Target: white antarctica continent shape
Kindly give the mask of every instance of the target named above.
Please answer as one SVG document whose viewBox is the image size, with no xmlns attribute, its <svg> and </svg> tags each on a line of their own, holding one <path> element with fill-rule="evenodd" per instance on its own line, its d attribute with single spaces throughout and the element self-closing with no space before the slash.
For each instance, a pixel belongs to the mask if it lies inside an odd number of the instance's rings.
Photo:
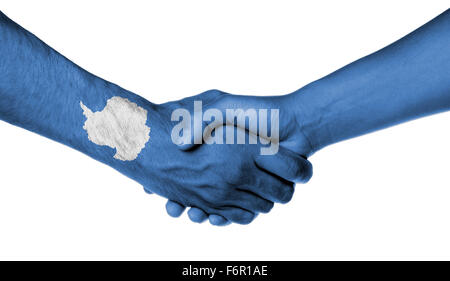
<svg viewBox="0 0 450 281">
<path fill-rule="evenodd" d="M 105 145 L 116 149 L 116 153 L 113 158 L 125 161 L 131 161 L 136 159 L 141 151 L 145 146 L 149 139 L 150 127 L 146 126 L 147 116 L 147 110 L 141 107 L 125 98 L 115 96 L 108 100 L 105 108 L 101 111 L 93 112 L 80 101 L 80 105 L 87 119 L 83 127 L 88 134 L 89 140 L 98 145 Z"/>
</svg>

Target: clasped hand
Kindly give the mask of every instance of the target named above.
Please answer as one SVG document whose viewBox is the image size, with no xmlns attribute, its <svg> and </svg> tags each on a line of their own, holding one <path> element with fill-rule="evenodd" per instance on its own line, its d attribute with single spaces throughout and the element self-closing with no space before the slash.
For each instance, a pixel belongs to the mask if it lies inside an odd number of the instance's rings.
<svg viewBox="0 0 450 281">
<path fill-rule="evenodd" d="M 148 147 L 138 159 L 137 167 L 133 172 L 138 174 L 137 179 L 143 184 L 145 192 L 158 194 L 169 199 L 166 205 L 169 216 L 178 217 L 189 206 L 188 216 L 191 220 L 199 223 L 208 219 L 212 225 L 225 225 L 231 223 L 248 224 L 260 213 L 268 213 L 276 203 L 286 203 L 291 200 L 296 182 L 307 182 L 312 174 L 312 167 L 306 157 L 311 151 L 307 141 L 301 133 L 296 113 L 286 106 L 294 101 L 291 95 L 284 96 L 264 97 L 240 96 L 228 94 L 217 90 L 211 90 L 204 93 L 178 101 L 154 106 L 154 116 L 148 116 L 153 127 Z M 255 144 L 254 138 L 258 139 L 258 126 L 252 126 L 251 122 L 237 123 L 233 124 L 226 115 L 227 110 L 239 108 L 245 111 L 249 109 L 277 109 L 279 113 L 279 133 L 277 147 L 273 154 L 260 155 L 264 145 L 259 142 Z M 172 136 L 176 122 L 174 122 L 173 112 L 178 109 L 190 110 L 191 116 L 195 116 L 194 102 L 201 102 L 204 112 L 209 112 L 213 109 L 224 114 L 223 120 L 201 119 L 202 126 L 195 125 L 193 120 L 189 120 L 188 128 L 180 131 L 184 139 L 184 143 L 174 144 Z M 224 138 L 222 142 L 217 140 L 219 129 L 228 132 L 236 131 L 238 135 L 244 133 L 248 141 L 244 144 L 231 143 Z M 198 136 L 205 138 L 208 127 L 210 136 L 216 136 L 216 143 L 208 144 L 207 140 L 197 140 Z"/>
</svg>

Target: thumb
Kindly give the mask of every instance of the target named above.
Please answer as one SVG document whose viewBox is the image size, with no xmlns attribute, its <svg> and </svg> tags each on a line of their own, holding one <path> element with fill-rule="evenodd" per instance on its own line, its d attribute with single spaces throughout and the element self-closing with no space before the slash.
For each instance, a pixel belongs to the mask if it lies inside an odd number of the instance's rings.
<svg viewBox="0 0 450 281">
<path fill-rule="evenodd" d="M 280 148 L 277 154 L 271 155 L 259 155 L 255 157 L 255 162 L 257 166 L 261 169 L 279 176 L 289 181 L 301 183 L 305 183 L 309 181 L 312 176 L 313 171 L 312 164 L 305 158 L 289 150 Z"/>
</svg>

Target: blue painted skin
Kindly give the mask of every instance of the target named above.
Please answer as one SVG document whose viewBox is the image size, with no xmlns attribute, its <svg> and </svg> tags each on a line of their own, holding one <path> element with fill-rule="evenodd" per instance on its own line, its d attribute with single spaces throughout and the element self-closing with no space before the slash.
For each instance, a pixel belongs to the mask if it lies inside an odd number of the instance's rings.
<svg viewBox="0 0 450 281">
<path fill-rule="evenodd" d="M 143 185 L 145 190 L 168 198 L 167 211 L 171 216 L 179 216 L 186 206 L 190 206 L 189 217 L 197 223 L 209 219 L 212 225 L 225 225 L 231 222 L 246 224 L 251 222 L 259 212 L 268 213 L 276 202 L 285 203 L 291 199 L 294 191 L 294 182 L 271 173 L 257 166 L 260 149 L 258 145 L 203 145 L 189 151 L 183 150 L 171 142 L 171 132 L 175 123 L 171 121 L 172 110 L 179 108 L 193 108 L 193 100 L 199 100 L 206 104 L 211 103 L 222 94 L 217 91 L 208 91 L 197 96 L 170 103 L 156 105 L 143 98 L 95 76 L 82 69 L 61 55 L 30 33 L 0 13 L 0 119 L 69 146 L 113 168 Z M 151 127 L 150 140 L 134 161 L 124 161 L 112 158 L 116 150 L 106 146 L 100 146 L 90 141 L 83 126 L 86 119 L 80 106 L 80 101 L 94 112 L 104 110 L 107 100 L 116 95 L 125 98 L 148 110 L 147 126 Z M 306 181 L 311 175 L 311 164 L 303 158 L 291 152 L 291 156 L 274 155 L 274 159 L 283 157 L 282 161 L 292 165 L 292 178 L 302 177 Z"/>
<path fill-rule="evenodd" d="M 267 97 L 233 95 L 216 90 L 208 91 L 200 95 L 175 102 L 157 105 L 83 70 L 53 50 L 38 39 L 2 15 L 0 17 L 0 119 L 43 135 L 74 148 L 108 165 L 142 184 L 147 192 L 156 193 L 169 199 L 166 208 L 169 215 L 177 217 L 189 206 L 188 217 L 195 222 L 202 222 L 209 218 L 211 224 L 224 225 L 234 222 L 243 224 L 251 222 L 259 212 L 269 212 L 275 202 L 287 202 L 292 198 L 294 182 L 307 182 L 312 174 L 312 166 L 305 158 L 331 144 L 403 122 L 450 109 L 450 9 L 405 37 L 381 50 L 348 65 L 288 95 Z M 184 146 L 180 150 L 170 141 L 170 114 L 174 108 L 192 108 L 193 100 L 202 100 L 205 107 L 222 109 L 231 108 L 280 108 L 280 152 L 271 156 L 260 156 L 258 145 L 214 145 Z M 150 141 L 135 161 L 127 162 L 113 159 L 114 149 L 90 143 L 82 126 L 85 120 L 78 105 L 80 100 L 94 111 L 101 110 L 112 95 L 125 97 L 148 110 L 148 125 L 152 128 Z"/>
<path fill-rule="evenodd" d="M 223 94 L 209 106 L 223 111 L 227 108 L 280 108 L 280 147 L 284 149 L 277 154 L 285 154 L 289 152 L 308 157 L 317 151 L 331 144 L 421 117 L 449 110 L 450 106 L 450 8 L 428 23 L 394 43 L 370 55 L 360 59 L 288 95 L 269 97 L 258 97 Z M 291 181 L 302 182 L 302 178 L 293 178 L 288 174 L 292 166 L 278 157 L 274 160 L 269 157 L 259 158 L 269 160 L 263 166 L 269 171 Z M 182 213 L 182 208 L 174 209 L 174 214 Z"/>
</svg>

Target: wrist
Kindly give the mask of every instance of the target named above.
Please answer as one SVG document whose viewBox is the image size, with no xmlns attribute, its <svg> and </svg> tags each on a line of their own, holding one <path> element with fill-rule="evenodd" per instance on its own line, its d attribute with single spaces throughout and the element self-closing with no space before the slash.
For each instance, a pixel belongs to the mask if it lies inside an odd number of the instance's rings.
<svg viewBox="0 0 450 281">
<path fill-rule="evenodd" d="M 327 129 L 327 103 L 322 99 L 324 98 L 320 93 L 324 91 L 323 86 L 319 81 L 315 81 L 288 95 L 291 104 L 295 104 L 294 115 L 298 125 L 298 129 L 309 146 L 309 150 L 307 156 L 314 154 L 315 152 L 332 143 L 332 138 L 331 131 Z"/>
<path fill-rule="evenodd" d="M 120 170 L 121 170 L 131 165 L 125 165 L 131 161 L 136 160 L 149 143 L 150 137 L 150 131 L 160 126 L 160 107 L 150 102 L 144 98 L 120 87 L 114 84 L 103 80 L 99 78 L 95 78 L 91 84 L 91 88 L 88 90 L 89 94 L 84 94 L 77 103 L 77 113 L 81 120 L 77 125 L 76 131 L 80 131 L 80 148 L 83 152 L 100 161 Z"/>
</svg>

